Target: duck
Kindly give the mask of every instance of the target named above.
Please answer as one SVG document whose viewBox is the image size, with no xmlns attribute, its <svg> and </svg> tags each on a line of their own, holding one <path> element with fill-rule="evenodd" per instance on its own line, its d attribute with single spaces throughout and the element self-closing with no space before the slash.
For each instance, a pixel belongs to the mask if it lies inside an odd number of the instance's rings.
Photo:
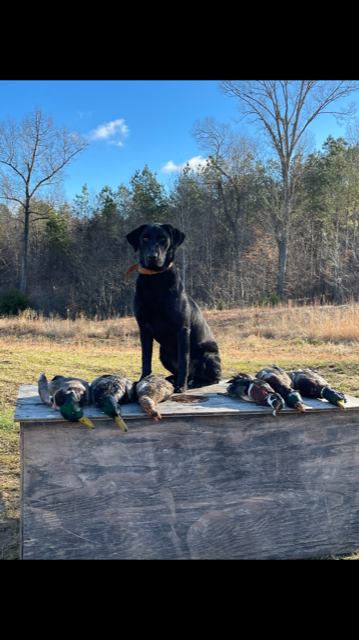
<svg viewBox="0 0 359 640">
<path fill-rule="evenodd" d="M 155 421 L 159 421 L 162 417 L 156 409 L 156 405 L 168 399 L 174 393 L 174 385 L 161 375 L 151 374 L 141 379 L 140 381 L 135 383 L 135 388 L 136 400 L 140 405 L 143 411 L 151 415 Z"/>
<path fill-rule="evenodd" d="M 307 368 L 305 369 L 300 369 L 290 373 L 289 375 L 292 381 L 292 387 L 300 391 L 305 397 L 324 398 L 329 402 L 339 407 L 340 409 L 345 410 L 344 404 L 347 400 L 344 393 L 332 389 L 327 381 L 317 373 Z"/>
<path fill-rule="evenodd" d="M 266 381 L 274 390 L 275 392 L 279 393 L 289 407 L 295 409 L 301 413 L 305 413 L 305 407 L 300 393 L 292 389 L 292 381 L 288 374 L 282 369 L 276 365 L 272 365 L 271 367 L 265 367 L 256 374 L 256 378 Z"/>
<path fill-rule="evenodd" d="M 128 428 L 121 415 L 121 409 L 120 404 L 123 404 L 134 401 L 135 393 L 134 383 L 123 375 L 118 375 L 113 374 L 109 375 L 103 375 L 95 379 L 91 384 L 91 390 L 92 402 L 98 405 L 106 415 L 115 420 L 120 429 L 124 432 L 128 432 Z"/>
<path fill-rule="evenodd" d="M 260 405 L 269 407 L 273 409 L 273 416 L 276 416 L 276 413 L 284 407 L 284 401 L 280 394 L 274 391 L 274 389 L 266 382 L 247 374 L 238 372 L 235 377 L 228 381 L 227 395 L 233 398 L 240 399 L 250 402 L 255 402 Z"/>
<path fill-rule="evenodd" d="M 38 388 L 39 394 L 44 403 L 56 410 L 60 412 L 63 418 L 71 422 L 79 422 L 86 425 L 91 428 L 95 428 L 92 422 L 84 415 L 81 407 L 91 402 L 90 386 L 88 382 L 78 378 L 68 377 L 57 375 L 48 383 L 45 373 L 41 373 L 38 382 Z"/>
</svg>

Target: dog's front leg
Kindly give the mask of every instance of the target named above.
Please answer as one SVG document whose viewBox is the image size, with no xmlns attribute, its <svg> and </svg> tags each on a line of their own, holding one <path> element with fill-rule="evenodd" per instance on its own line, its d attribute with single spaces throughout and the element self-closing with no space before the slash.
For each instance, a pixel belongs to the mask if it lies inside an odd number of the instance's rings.
<svg viewBox="0 0 359 640">
<path fill-rule="evenodd" d="M 140 335 L 142 351 L 142 374 L 141 379 L 146 376 L 151 374 L 152 364 L 153 337 L 146 327 L 141 327 L 140 331 Z"/>
<path fill-rule="evenodd" d="M 178 372 L 177 383 L 175 387 L 175 393 L 180 393 L 184 392 L 187 388 L 187 384 L 189 365 L 189 350 L 190 346 L 189 335 L 190 333 L 188 328 L 183 327 L 176 333 L 178 352 Z"/>
</svg>

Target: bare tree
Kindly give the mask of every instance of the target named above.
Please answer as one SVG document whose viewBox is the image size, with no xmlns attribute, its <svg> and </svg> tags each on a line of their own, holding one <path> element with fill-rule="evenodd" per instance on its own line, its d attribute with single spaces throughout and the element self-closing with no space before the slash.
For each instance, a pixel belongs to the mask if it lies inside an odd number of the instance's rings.
<svg viewBox="0 0 359 640">
<path fill-rule="evenodd" d="M 241 297 L 244 298 L 244 290 L 243 286 L 245 255 L 244 247 L 246 243 L 244 227 L 244 220 L 247 201 L 255 180 L 255 157 L 258 147 L 258 142 L 243 132 L 239 135 L 234 132 L 229 125 L 221 123 L 213 118 L 206 118 L 202 121 L 197 120 L 193 125 L 191 132 L 201 150 L 208 154 L 209 162 L 207 166 L 206 176 L 208 184 L 212 183 L 218 195 L 218 200 L 221 204 L 224 214 L 222 223 L 225 227 L 227 252 L 231 252 L 236 274 L 235 281 L 241 292 Z"/>
<path fill-rule="evenodd" d="M 224 94 L 238 99 L 238 109 L 242 118 L 249 117 L 251 122 L 257 124 L 264 133 L 277 154 L 280 162 L 283 185 L 284 205 L 281 230 L 277 230 L 276 236 L 279 253 L 277 294 L 283 299 L 289 232 L 289 225 L 292 213 L 292 206 L 297 177 L 296 164 L 293 159 L 299 151 L 308 127 L 319 114 L 330 113 L 343 121 L 354 115 L 355 105 L 351 104 L 346 108 L 332 109 L 331 105 L 359 90 L 359 81 L 331 81 L 307 80 L 291 81 L 287 80 L 231 81 L 220 82 L 220 89 Z"/>
<path fill-rule="evenodd" d="M 19 125 L 12 117 L 0 123 L 0 193 L 0 197 L 8 202 L 16 203 L 24 215 L 23 221 L 24 228 L 22 252 L 21 291 L 25 293 L 26 285 L 28 249 L 29 223 L 46 218 L 46 212 L 37 212 L 32 205 L 35 199 L 44 199 L 43 190 L 54 192 L 56 188 L 60 186 L 65 177 L 64 168 L 81 152 L 88 146 L 88 142 L 80 135 L 71 131 L 64 126 L 60 127 L 55 125 L 51 116 L 45 116 L 39 107 L 35 107 L 34 111 L 26 115 Z"/>
</svg>

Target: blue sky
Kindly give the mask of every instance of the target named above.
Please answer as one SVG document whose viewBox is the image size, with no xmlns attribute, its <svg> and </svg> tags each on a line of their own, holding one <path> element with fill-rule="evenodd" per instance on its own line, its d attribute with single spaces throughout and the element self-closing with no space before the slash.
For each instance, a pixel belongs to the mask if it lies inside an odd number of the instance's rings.
<svg viewBox="0 0 359 640">
<path fill-rule="evenodd" d="M 122 182 L 127 183 L 136 169 L 142 170 L 145 164 L 158 173 L 158 179 L 166 184 L 170 173 L 166 168 L 191 160 L 201 154 L 189 132 L 194 120 L 212 116 L 223 122 L 231 122 L 230 118 L 236 115 L 236 101 L 219 93 L 217 81 L 0 81 L 0 121 L 9 116 L 19 120 L 37 104 L 47 114 L 51 113 L 56 124 L 64 125 L 90 138 L 90 146 L 68 169 L 69 176 L 65 183 L 65 195 L 70 201 L 86 182 L 89 189 L 97 193 L 105 184 L 115 188 Z M 335 120 L 330 114 L 318 117 L 311 129 L 316 139 L 316 146 L 320 147 L 330 133 L 335 137 L 345 134 L 345 129 L 336 124 Z M 359 94 L 354 94 L 348 100 L 359 102 Z"/>
</svg>

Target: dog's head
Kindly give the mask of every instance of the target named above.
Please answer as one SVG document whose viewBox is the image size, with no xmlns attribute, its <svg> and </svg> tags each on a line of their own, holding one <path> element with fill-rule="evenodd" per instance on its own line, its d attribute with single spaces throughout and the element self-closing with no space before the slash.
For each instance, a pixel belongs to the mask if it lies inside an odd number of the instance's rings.
<svg viewBox="0 0 359 640">
<path fill-rule="evenodd" d="M 185 238 L 185 234 L 171 224 L 144 224 L 130 232 L 125 236 L 135 251 L 139 250 L 140 257 L 140 261 L 143 267 L 156 271 L 159 271 L 167 267 L 174 259 L 175 253 L 177 249 L 183 242 Z"/>
</svg>

